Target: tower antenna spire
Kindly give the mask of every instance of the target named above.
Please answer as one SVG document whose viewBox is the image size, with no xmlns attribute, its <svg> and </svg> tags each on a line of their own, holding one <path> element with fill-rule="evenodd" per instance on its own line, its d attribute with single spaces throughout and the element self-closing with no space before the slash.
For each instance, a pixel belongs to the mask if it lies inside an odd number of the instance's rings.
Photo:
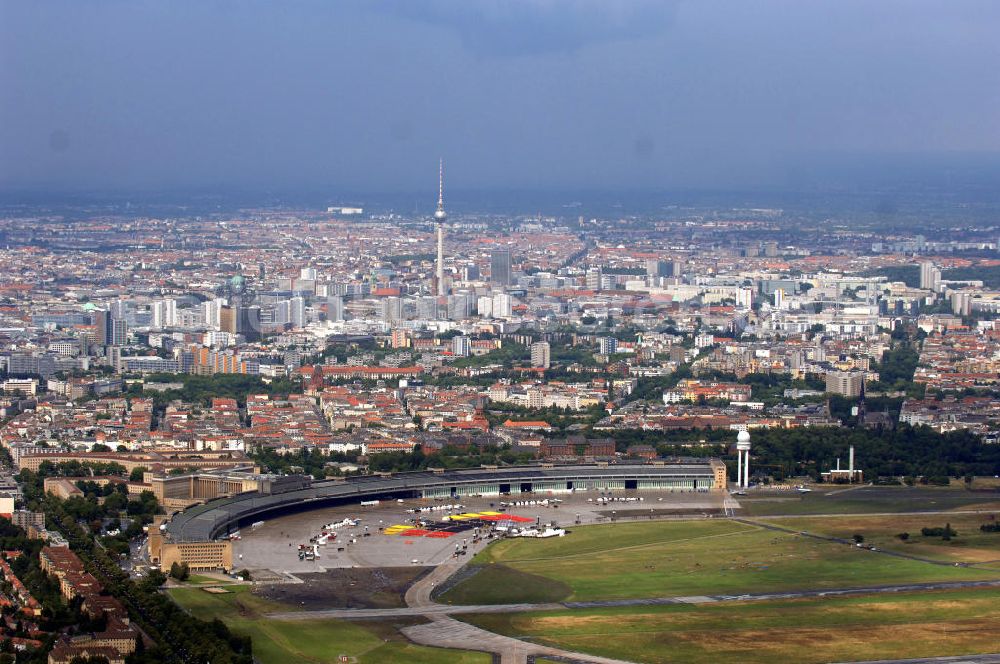
<svg viewBox="0 0 1000 664">
<path fill-rule="evenodd" d="M 443 157 L 439 161 L 439 189 L 438 212 L 444 212 L 443 189 Z"/>
<path fill-rule="evenodd" d="M 443 193 L 443 157 L 439 161 L 439 198 L 437 208 L 434 214 L 434 219 L 436 223 L 437 239 L 436 289 L 438 295 L 446 295 L 447 291 L 444 280 L 443 227 L 447 218 L 447 214 L 444 208 Z"/>
</svg>

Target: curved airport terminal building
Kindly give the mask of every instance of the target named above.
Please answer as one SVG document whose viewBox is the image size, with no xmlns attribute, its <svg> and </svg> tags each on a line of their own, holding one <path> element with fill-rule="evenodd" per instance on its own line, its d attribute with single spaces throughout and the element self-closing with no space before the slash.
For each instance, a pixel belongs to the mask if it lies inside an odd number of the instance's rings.
<svg viewBox="0 0 1000 664">
<path fill-rule="evenodd" d="M 188 562 L 195 568 L 232 567 L 229 541 L 212 541 L 253 521 L 290 513 L 375 500 L 533 494 L 541 496 L 592 490 L 630 491 L 708 491 L 726 489 L 726 467 L 721 461 L 714 459 L 680 459 L 666 462 L 638 463 L 513 466 L 509 467 L 427 471 L 391 474 L 356 476 L 333 480 L 315 481 L 302 475 L 262 477 L 257 490 L 212 500 L 177 513 L 161 529 L 150 536 L 150 558 L 164 566 L 175 560 Z"/>
</svg>

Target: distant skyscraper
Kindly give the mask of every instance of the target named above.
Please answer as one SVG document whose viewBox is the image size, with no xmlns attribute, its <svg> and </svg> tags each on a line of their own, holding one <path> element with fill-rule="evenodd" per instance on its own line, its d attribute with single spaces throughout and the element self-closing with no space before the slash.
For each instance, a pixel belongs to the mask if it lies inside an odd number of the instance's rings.
<svg viewBox="0 0 1000 664">
<path fill-rule="evenodd" d="M 234 334 L 242 334 L 246 340 L 251 342 L 260 340 L 260 325 L 261 319 L 259 307 L 240 307 L 224 306 L 220 308 L 220 330 Z"/>
<path fill-rule="evenodd" d="M 933 263 L 929 262 L 924 262 L 920 264 L 920 283 L 919 285 L 921 289 L 935 289 L 941 278 L 941 273 L 939 269 L 935 267 Z"/>
<path fill-rule="evenodd" d="M 496 248 L 491 253 L 491 282 L 498 285 L 505 286 L 510 286 L 512 282 L 511 254 L 509 249 L 505 248 Z"/>
<path fill-rule="evenodd" d="M 448 296 L 447 302 L 448 312 L 448 318 L 451 320 L 461 320 L 466 319 L 471 315 L 475 297 L 474 293 L 459 293 Z"/>
<path fill-rule="evenodd" d="M 110 344 L 114 346 L 123 346 L 127 344 L 128 329 L 127 322 L 123 319 L 112 318 L 112 323 Z"/>
<path fill-rule="evenodd" d="M 301 297 L 292 297 L 289 302 L 289 321 L 293 328 L 303 328 L 306 322 L 305 309 L 305 300 Z"/>
<path fill-rule="evenodd" d="M 237 331 L 245 337 L 248 342 L 260 341 L 261 336 L 260 332 L 261 322 L 260 308 L 256 306 L 240 306 L 237 311 Z"/>
<path fill-rule="evenodd" d="M 826 374 L 826 391 L 828 392 L 850 397 L 859 396 L 862 390 L 864 381 L 864 373 L 860 372 L 848 372 L 834 371 Z"/>
<path fill-rule="evenodd" d="M 151 327 L 159 329 L 176 325 L 177 313 L 176 304 L 176 300 L 172 299 L 167 299 L 153 302 L 150 309 L 151 317 Z"/>
<path fill-rule="evenodd" d="M 452 339 L 452 351 L 455 356 L 462 357 L 469 357 L 471 350 L 471 341 L 469 337 L 465 336 L 457 336 Z"/>
<path fill-rule="evenodd" d="M 594 291 L 601 290 L 602 286 L 602 271 L 600 267 L 589 268 L 586 273 L 586 289 Z"/>
<path fill-rule="evenodd" d="M 654 278 L 672 276 L 670 273 L 671 268 L 669 261 L 654 259 L 648 259 L 646 265 L 647 276 Z"/>
<path fill-rule="evenodd" d="M 437 295 L 446 295 L 446 290 L 444 280 L 443 234 L 443 225 L 447 218 L 447 214 L 444 208 L 443 193 L 443 158 L 439 162 L 439 198 L 436 210 L 434 216 L 437 228 L 437 260 L 436 269 Z"/>
<path fill-rule="evenodd" d="M 95 344 L 99 346 L 108 346 L 111 342 L 111 335 L 112 321 L 111 312 L 106 310 L 95 310 L 93 314 L 95 329 Z"/>
<path fill-rule="evenodd" d="M 205 324 L 209 327 L 218 329 L 221 323 L 220 318 L 220 313 L 225 301 L 221 298 L 214 298 L 216 299 L 205 301 L 202 305 L 204 314 Z"/>
<path fill-rule="evenodd" d="M 531 359 L 531 363 L 533 367 L 546 369 L 550 368 L 550 347 L 549 342 L 534 342 L 530 347 Z"/>
<path fill-rule="evenodd" d="M 493 301 L 492 297 L 482 296 L 477 299 L 477 311 L 480 316 L 484 318 L 492 317 L 493 311 Z"/>
<path fill-rule="evenodd" d="M 330 295 L 327 299 L 327 316 L 328 320 L 337 322 L 345 320 L 344 313 L 344 301 L 342 296 L 338 295 Z"/>
<path fill-rule="evenodd" d="M 380 315 L 382 320 L 386 322 L 393 322 L 403 320 L 403 300 L 399 297 L 391 296 L 384 299 L 380 302 Z"/>
<path fill-rule="evenodd" d="M 602 337 L 598 339 L 599 347 L 599 353 L 602 355 L 612 355 L 617 352 L 618 340 L 613 337 Z"/>
<path fill-rule="evenodd" d="M 425 320 L 437 320 L 438 317 L 437 312 L 437 298 L 432 296 L 418 297 L 416 303 L 416 314 L 418 319 Z"/>
<path fill-rule="evenodd" d="M 503 293 L 496 293 L 492 299 L 492 316 L 495 318 L 504 318 L 512 316 L 512 300 L 510 295 Z"/>
</svg>

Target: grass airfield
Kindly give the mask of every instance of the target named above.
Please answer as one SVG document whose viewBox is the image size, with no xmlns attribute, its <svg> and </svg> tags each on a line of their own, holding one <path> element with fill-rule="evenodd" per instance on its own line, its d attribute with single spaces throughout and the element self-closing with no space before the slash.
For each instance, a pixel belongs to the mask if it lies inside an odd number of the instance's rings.
<svg viewBox="0 0 1000 664">
<path fill-rule="evenodd" d="M 898 558 L 854 547 L 722 519 L 718 520 L 622 523 L 576 527 L 568 537 L 545 540 L 506 540 L 490 546 L 471 562 L 477 572 L 444 592 L 438 600 L 454 604 L 496 604 L 528 602 L 580 601 L 787 591 L 946 581 L 964 581 L 1000 578 L 1000 570 L 957 567 Z"/>
<path fill-rule="evenodd" d="M 251 592 L 250 586 L 226 586 L 226 593 L 213 594 L 196 587 L 179 588 L 168 591 L 173 600 L 197 617 L 207 620 L 219 618 L 238 634 L 252 636 L 255 659 L 262 664 L 335 664 L 343 654 L 360 664 L 488 664 L 492 657 L 483 653 L 424 647 L 412 644 L 399 634 L 397 628 L 415 621 L 351 621 L 324 619 L 297 621 L 271 621 L 262 617 L 269 612 L 295 610 L 289 606 L 264 599 Z"/>
<path fill-rule="evenodd" d="M 542 540 L 507 539 L 482 550 L 454 583 L 445 584 L 437 601 L 456 605 L 590 601 L 747 594 L 1000 579 L 1000 534 L 980 532 L 979 526 L 1000 519 L 998 495 L 953 487 L 866 487 L 818 489 L 808 494 L 764 493 L 738 498 L 749 523 L 721 518 L 681 520 L 625 520 L 595 525 L 572 526 L 568 537 Z M 1000 588 L 967 588 L 696 604 L 648 605 L 519 613 L 462 614 L 455 616 L 491 631 L 562 648 L 639 662 L 749 663 L 781 660 L 810 663 L 940 656 L 1000 652 L 995 630 L 1000 623 Z M 223 585 L 221 595 L 205 592 L 209 577 L 193 576 L 189 585 L 168 591 L 177 602 L 200 618 L 221 618 L 238 633 L 253 636 L 255 653 L 261 664 L 333 664 L 344 654 L 361 663 L 474 664 L 490 662 L 488 654 L 417 646 L 406 641 L 397 630 L 421 619 L 275 621 L 263 619 L 264 614 L 321 605 L 290 600 L 282 594 L 238 584 Z M 950 540 L 920 536 L 922 527 L 943 527 L 947 522 L 959 534 Z M 851 539 L 857 533 L 878 552 L 819 538 Z M 331 591 L 312 583 L 317 598 Z M 881 551 L 901 553 L 918 559 L 887 555 Z M 769 530 L 768 524 L 791 532 Z"/>
<path fill-rule="evenodd" d="M 756 602 L 726 602 L 717 604 L 652 606 L 513 614 L 464 615 L 461 619 L 495 632 L 558 647 L 642 663 L 718 664 L 723 663 L 771 664 L 778 661 L 814 664 L 833 662 L 974 654 L 998 651 L 996 627 L 1000 622 L 1000 589 Z"/>
</svg>

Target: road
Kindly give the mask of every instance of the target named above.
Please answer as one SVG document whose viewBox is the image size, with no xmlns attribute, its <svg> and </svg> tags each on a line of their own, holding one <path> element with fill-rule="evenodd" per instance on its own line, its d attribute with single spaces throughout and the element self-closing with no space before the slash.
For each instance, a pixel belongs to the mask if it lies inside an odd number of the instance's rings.
<svg viewBox="0 0 1000 664">
<path fill-rule="evenodd" d="M 564 610 L 616 607 L 685 604 L 702 604 L 737 601 L 750 602 L 855 595 L 983 588 L 1000 588 L 1000 580 L 906 584 L 818 589 L 773 593 L 751 593 L 735 595 L 708 595 L 550 603 L 533 603 L 478 605 L 446 605 L 430 601 L 428 591 L 426 600 L 415 603 L 410 603 L 410 594 L 421 582 L 416 583 L 407 594 L 407 607 L 380 609 L 332 609 L 269 613 L 265 616 L 270 619 L 288 621 L 322 619 L 361 619 L 423 616 L 427 617 L 476 613 L 496 613 Z M 421 581 L 433 578 L 433 573 Z M 451 574 L 444 574 L 441 581 Z"/>
<path fill-rule="evenodd" d="M 875 660 L 862 662 L 840 663 L 841 664 L 996 664 L 1000 663 L 1000 653 L 994 653 L 992 654 L 972 655 L 948 657 L 940 657 L 922 658 L 899 660 Z"/>
</svg>

